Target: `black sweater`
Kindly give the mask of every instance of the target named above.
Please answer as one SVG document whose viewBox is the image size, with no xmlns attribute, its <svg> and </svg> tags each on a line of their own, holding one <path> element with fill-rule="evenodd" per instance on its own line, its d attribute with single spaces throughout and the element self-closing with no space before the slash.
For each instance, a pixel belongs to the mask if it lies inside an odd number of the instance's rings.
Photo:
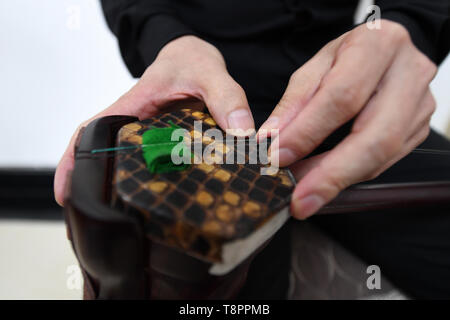
<svg viewBox="0 0 450 320">
<path fill-rule="evenodd" d="M 227 64 L 228 71 L 245 90 L 257 127 L 265 120 L 283 94 L 291 74 L 328 42 L 354 27 L 353 19 L 358 0 L 142 0 L 101 0 L 108 25 L 117 37 L 123 58 L 133 76 L 139 77 L 154 60 L 161 48 L 171 40 L 183 35 L 194 34 L 216 46 L 223 54 Z M 398 22 L 407 28 L 415 45 L 436 63 L 440 63 L 448 53 L 450 45 L 450 0 L 380 0 L 375 2 L 381 9 L 381 18 Z M 241 298 L 285 298 L 288 284 L 289 259 L 290 255 L 288 225 L 286 225 L 252 263 L 247 282 L 241 293 Z"/>
<path fill-rule="evenodd" d="M 133 77 L 139 77 L 153 61 L 161 48 L 171 40 L 183 35 L 194 34 L 215 45 L 224 55 L 229 72 L 246 91 L 252 110 L 262 111 L 261 118 L 256 115 L 257 124 L 261 122 L 282 95 L 290 75 L 329 41 L 337 37 L 354 26 L 353 19 L 358 0 L 228 0 L 224 1 L 208 0 L 102 0 L 102 5 L 108 25 L 117 37 L 123 58 Z M 450 49 L 450 0 L 380 0 L 375 2 L 381 9 L 381 18 L 392 20 L 400 23 L 407 28 L 416 46 L 438 64 L 444 59 Z"/>
<path fill-rule="evenodd" d="M 245 0 L 210 1 L 210 0 L 102 0 L 102 5 L 108 25 L 118 38 L 123 57 L 133 75 L 137 78 L 154 59 L 161 48 L 169 41 L 182 35 L 195 34 L 201 37 L 218 41 L 244 41 L 248 39 L 266 38 L 276 34 L 283 43 L 290 38 L 294 41 L 302 42 L 311 38 L 317 39 L 314 44 L 323 44 L 352 27 L 354 14 L 358 1 L 352 0 Z M 381 9 L 381 17 L 401 23 L 408 29 L 416 46 L 438 64 L 447 54 L 450 47 L 450 26 L 449 15 L 450 1 L 446 0 L 384 0 L 375 2 Z"/>
</svg>

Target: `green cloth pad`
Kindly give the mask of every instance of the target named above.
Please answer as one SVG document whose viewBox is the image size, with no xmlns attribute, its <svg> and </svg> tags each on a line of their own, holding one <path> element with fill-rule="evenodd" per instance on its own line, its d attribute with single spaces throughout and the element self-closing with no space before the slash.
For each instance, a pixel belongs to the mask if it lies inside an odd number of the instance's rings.
<svg viewBox="0 0 450 320">
<path fill-rule="evenodd" d="M 182 163 L 177 165 L 172 162 L 171 155 L 173 148 L 181 142 L 183 141 L 183 137 L 179 137 L 179 141 L 172 141 L 172 135 L 175 130 L 180 128 L 182 128 L 172 123 L 171 127 L 159 128 L 153 128 L 146 131 L 142 136 L 142 140 L 143 146 L 142 145 L 143 156 L 148 169 L 152 173 L 165 173 L 175 171 L 179 171 L 187 169 L 190 165 Z M 181 149 L 179 155 L 183 157 L 183 149 Z"/>
</svg>

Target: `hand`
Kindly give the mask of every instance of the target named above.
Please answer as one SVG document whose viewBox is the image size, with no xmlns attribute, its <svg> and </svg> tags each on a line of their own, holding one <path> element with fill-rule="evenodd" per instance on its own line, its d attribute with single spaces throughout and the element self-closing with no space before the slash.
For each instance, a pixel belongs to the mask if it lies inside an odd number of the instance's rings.
<svg viewBox="0 0 450 320">
<path fill-rule="evenodd" d="M 382 20 L 380 30 L 370 30 L 363 24 L 326 45 L 309 61 L 292 75 L 284 95 L 262 129 L 280 128 L 280 133 L 273 143 L 279 143 L 279 156 L 274 151 L 272 161 L 279 161 L 280 166 L 290 166 L 299 182 L 293 194 L 290 210 L 296 218 L 305 218 L 315 213 L 318 209 L 338 195 L 340 191 L 353 184 L 374 178 L 410 152 L 429 135 L 429 120 L 435 108 L 435 102 L 428 86 L 438 70 L 436 66 L 413 45 L 406 29 L 397 23 Z M 299 161 L 313 150 L 336 129 L 356 117 L 350 134 L 332 150 L 303 161 Z"/>
<path fill-rule="evenodd" d="M 169 42 L 160 52 L 153 64 L 149 66 L 136 85 L 109 107 L 81 125 L 73 136 L 56 170 L 54 185 L 55 200 L 63 206 L 64 189 L 67 173 L 74 167 L 74 143 L 80 128 L 86 125 L 95 118 L 111 115 L 130 115 L 143 119 L 151 117 L 161 112 L 174 102 L 187 99 L 195 99 L 205 103 L 214 119 L 222 129 L 239 129 L 246 130 L 254 128 L 254 123 L 244 91 L 232 78 L 227 72 L 225 62 L 220 52 L 212 45 L 194 36 L 185 36 Z"/>
</svg>

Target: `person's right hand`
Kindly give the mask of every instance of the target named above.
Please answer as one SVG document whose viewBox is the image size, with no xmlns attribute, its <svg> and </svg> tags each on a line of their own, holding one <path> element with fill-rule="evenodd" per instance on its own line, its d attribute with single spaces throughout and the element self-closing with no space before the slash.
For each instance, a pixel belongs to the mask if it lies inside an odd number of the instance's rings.
<svg viewBox="0 0 450 320">
<path fill-rule="evenodd" d="M 205 104 L 215 120 L 222 129 L 254 129 L 254 123 L 244 91 L 233 79 L 228 73 L 223 56 L 214 46 L 194 36 L 184 36 L 170 42 L 161 50 L 156 59 L 146 70 L 137 84 L 121 97 L 112 105 L 79 126 L 72 138 L 56 169 L 54 184 L 55 198 L 59 205 L 64 205 L 64 192 L 67 174 L 74 166 L 74 145 L 79 129 L 96 118 L 111 115 L 129 115 L 143 119 L 151 117 L 161 112 L 173 102 L 188 99 L 197 99 Z"/>
</svg>

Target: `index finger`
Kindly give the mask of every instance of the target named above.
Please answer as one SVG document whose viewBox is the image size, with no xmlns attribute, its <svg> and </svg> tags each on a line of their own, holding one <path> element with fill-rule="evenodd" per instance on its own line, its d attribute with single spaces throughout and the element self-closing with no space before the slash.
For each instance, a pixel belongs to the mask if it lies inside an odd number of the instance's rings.
<svg viewBox="0 0 450 320">
<path fill-rule="evenodd" d="M 364 106 L 373 94 L 386 71 L 391 64 L 396 54 L 396 50 L 386 50 L 387 42 L 373 42 L 365 37 L 363 31 L 355 34 L 350 34 L 344 41 L 338 51 L 335 64 L 324 78 L 317 92 L 311 100 L 295 118 L 279 135 L 279 152 L 274 155 L 278 158 L 280 166 L 287 166 L 309 154 L 335 130 L 354 117 Z M 296 91 L 296 87 L 288 87 L 286 91 Z M 368 31 L 369 34 L 377 31 Z"/>
</svg>

